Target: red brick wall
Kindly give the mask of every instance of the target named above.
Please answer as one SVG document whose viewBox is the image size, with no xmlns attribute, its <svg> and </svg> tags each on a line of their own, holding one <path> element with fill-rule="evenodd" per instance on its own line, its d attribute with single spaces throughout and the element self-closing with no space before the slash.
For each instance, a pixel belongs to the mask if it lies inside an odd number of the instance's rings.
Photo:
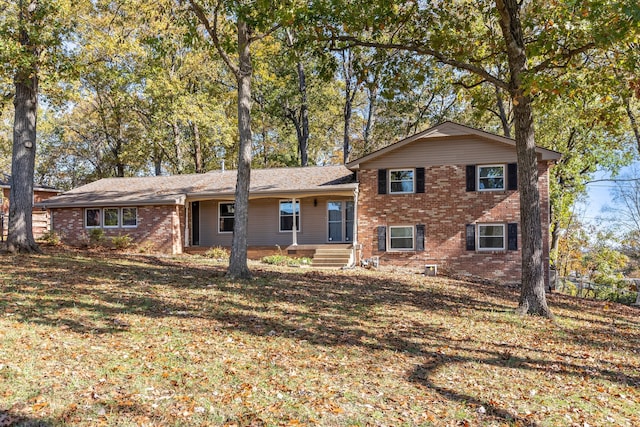
<svg viewBox="0 0 640 427">
<path fill-rule="evenodd" d="M 363 170 L 359 172 L 358 229 L 358 242 L 362 244 L 362 257 L 380 256 L 381 263 L 422 268 L 426 264 L 437 264 L 438 268 L 452 274 L 477 276 L 512 283 L 520 281 L 521 273 L 521 235 L 519 203 L 519 193 L 515 191 L 466 192 L 465 165 L 428 166 L 425 171 L 425 194 L 377 195 L 377 170 Z M 466 250 L 465 224 L 492 223 L 518 223 L 518 251 L 481 252 Z M 387 252 L 378 251 L 377 226 L 384 226 L 425 224 L 425 251 Z M 548 270 L 548 230 L 549 212 L 547 163 L 539 163 L 541 205 L 543 229 L 545 270 Z"/>
<path fill-rule="evenodd" d="M 184 206 L 137 206 L 138 226 L 134 228 L 103 228 L 104 234 L 107 238 L 123 235 L 129 235 L 135 244 L 151 251 L 172 254 L 182 253 L 184 226 Z M 52 221 L 54 231 L 59 234 L 63 242 L 75 246 L 82 246 L 87 243 L 90 230 L 84 227 L 84 208 L 60 208 L 52 210 Z"/>
</svg>

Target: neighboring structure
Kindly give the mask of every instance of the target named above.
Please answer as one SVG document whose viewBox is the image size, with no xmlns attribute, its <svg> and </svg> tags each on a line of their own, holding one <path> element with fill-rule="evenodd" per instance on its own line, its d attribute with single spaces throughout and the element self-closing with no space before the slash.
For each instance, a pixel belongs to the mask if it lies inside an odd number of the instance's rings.
<svg viewBox="0 0 640 427">
<path fill-rule="evenodd" d="M 35 186 L 33 195 L 34 207 L 32 213 L 32 225 L 34 238 L 39 238 L 50 229 L 50 216 L 48 211 L 44 208 L 35 206 L 36 203 L 41 203 L 50 198 L 59 194 L 60 191 L 51 187 Z M 8 229 L 11 180 L 9 176 L 4 175 L 4 179 L 0 179 L 0 240 L 4 241 L 7 237 Z"/>
<path fill-rule="evenodd" d="M 248 243 L 251 255 L 256 256 L 282 248 L 292 253 L 317 255 L 328 247 L 349 249 L 351 264 L 360 259 L 374 258 L 382 263 L 418 267 L 434 264 L 440 271 L 473 275 L 510 282 L 519 282 L 521 273 L 520 216 L 515 144 L 513 140 L 450 122 L 446 122 L 342 166 L 252 170 L 250 191 Z M 101 229 L 110 237 L 128 233 L 137 243 L 151 246 L 158 251 L 177 253 L 192 247 L 230 246 L 234 219 L 235 171 L 215 171 L 206 174 L 162 177 L 104 179 L 67 192 L 41 204 L 52 210 L 53 229 L 68 243 L 79 244 L 86 242 L 91 229 Z M 548 266 L 548 236 L 549 212 L 548 168 L 561 154 L 538 147 L 538 164 L 544 246 L 543 258 Z"/>
</svg>

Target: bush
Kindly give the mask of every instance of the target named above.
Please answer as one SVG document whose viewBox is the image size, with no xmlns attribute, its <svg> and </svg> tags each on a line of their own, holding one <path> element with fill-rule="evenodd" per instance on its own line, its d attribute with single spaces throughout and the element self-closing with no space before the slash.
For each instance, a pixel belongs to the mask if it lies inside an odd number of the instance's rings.
<svg viewBox="0 0 640 427">
<path fill-rule="evenodd" d="M 56 246 L 60 244 L 61 240 L 60 236 L 54 231 L 50 230 L 46 232 L 41 236 L 41 240 L 50 245 Z"/>
<path fill-rule="evenodd" d="M 311 264 L 311 259 L 306 257 L 299 258 L 295 258 L 280 254 L 273 255 L 262 257 L 262 262 L 267 264 L 285 266 L 292 266 L 292 267 Z"/>
<path fill-rule="evenodd" d="M 116 249 L 121 250 L 129 248 L 132 244 L 133 240 L 130 236 L 125 234 L 126 235 L 122 235 L 111 237 L 111 241 L 113 245 Z"/>
<path fill-rule="evenodd" d="M 213 247 L 207 250 L 203 255 L 204 257 L 221 261 L 228 261 L 230 257 L 229 251 L 225 248 L 218 246 L 217 247 Z"/>
<path fill-rule="evenodd" d="M 103 242 L 105 237 L 104 234 L 104 230 L 100 228 L 94 228 L 89 231 L 89 244 L 92 245 L 99 245 Z"/>
</svg>

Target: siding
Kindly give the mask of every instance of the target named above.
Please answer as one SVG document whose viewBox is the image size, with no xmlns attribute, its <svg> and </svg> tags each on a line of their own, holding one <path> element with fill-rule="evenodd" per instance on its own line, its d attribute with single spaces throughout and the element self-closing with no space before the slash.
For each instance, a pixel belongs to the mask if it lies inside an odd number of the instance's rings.
<svg viewBox="0 0 640 427">
<path fill-rule="evenodd" d="M 406 167 L 447 165 L 505 163 L 512 163 L 517 161 L 515 148 L 504 144 L 466 135 L 462 138 L 454 137 L 420 139 L 370 161 L 360 164 L 360 169 L 375 169 L 384 168 L 389 169 Z"/>
<path fill-rule="evenodd" d="M 292 243 L 292 234 L 288 232 L 279 232 L 279 201 L 285 199 L 259 199 L 250 201 L 249 207 L 248 246 L 270 246 L 274 245 L 287 246 Z M 300 230 L 297 234 L 297 240 L 299 244 L 321 244 L 328 243 L 327 218 L 327 201 L 350 200 L 350 198 L 338 197 L 309 197 L 301 199 L 301 219 Z M 200 201 L 200 246 L 218 246 L 231 247 L 232 233 L 218 233 L 218 201 Z M 314 200 L 318 202 L 314 207 Z"/>
</svg>

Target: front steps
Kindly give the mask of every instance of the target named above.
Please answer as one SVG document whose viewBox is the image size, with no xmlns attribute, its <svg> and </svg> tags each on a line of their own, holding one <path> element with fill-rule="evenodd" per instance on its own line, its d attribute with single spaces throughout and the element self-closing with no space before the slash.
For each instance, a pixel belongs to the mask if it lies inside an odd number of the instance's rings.
<svg viewBox="0 0 640 427">
<path fill-rule="evenodd" d="M 333 268 L 342 268 L 349 265 L 351 262 L 352 252 L 352 248 L 338 247 L 333 248 L 324 246 L 317 248 L 313 257 L 312 264 L 313 267 Z"/>
</svg>

